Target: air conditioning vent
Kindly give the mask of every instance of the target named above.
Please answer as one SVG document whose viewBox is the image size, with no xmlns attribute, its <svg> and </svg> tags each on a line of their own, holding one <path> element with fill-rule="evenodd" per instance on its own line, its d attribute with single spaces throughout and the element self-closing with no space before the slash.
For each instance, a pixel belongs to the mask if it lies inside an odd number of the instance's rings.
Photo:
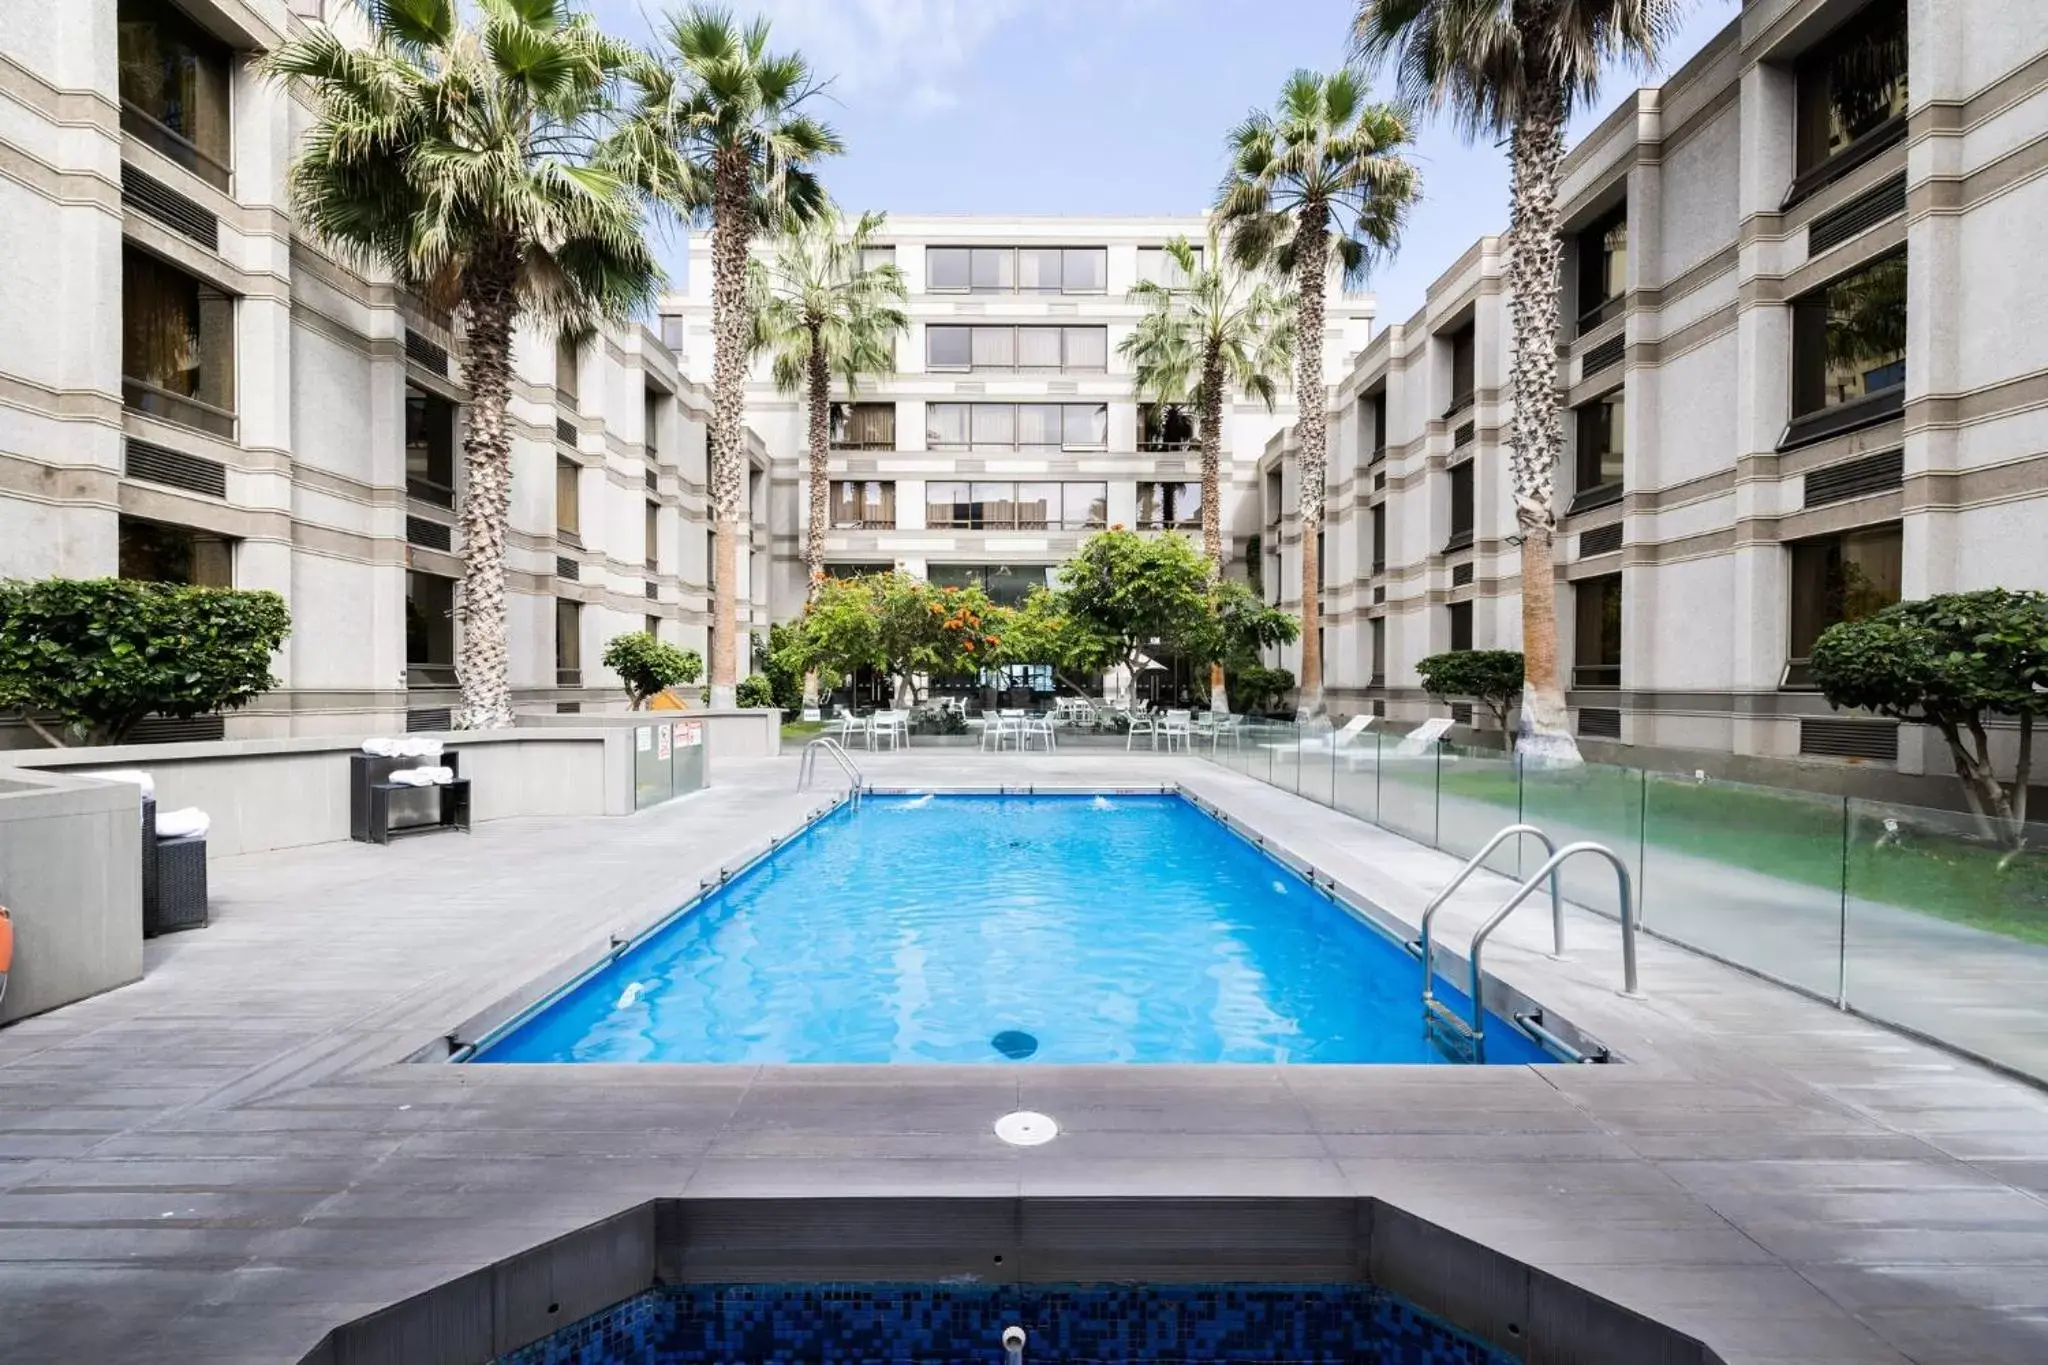
<svg viewBox="0 0 2048 1365">
<path fill-rule="evenodd" d="M 580 566 L 577 560 L 562 556 L 557 556 L 556 575 L 560 578 L 571 581 L 580 581 Z"/>
<path fill-rule="evenodd" d="M 1814 470 L 1805 476 L 1803 507 L 1812 508 L 1902 487 L 1903 477 L 1903 450 L 1894 450 Z"/>
<path fill-rule="evenodd" d="M 225 498 L 225 466 L 219 462 L 202 458 L 156 444 L 130 438 L 125 443 L 125 474 L 130 478 L 181 489 L 217 498 Z"/>
<path fill-rule="evenodd" d="M 211 251 L 219 251 L 217 217 L 196 201 L 132 166 L 124 164 L 122 168 L 122 203 L 142 214 L 152 218 Z"/>
<path fill-rule="evenodd" d="M 1800 722 L 1799 751 L 1801 755 L 1862 758 L 1896 763 L 1898 753 L 1898 725 L 1889 722 L 1823 719 L 1807 719 Z"/>
<path fill-rule="evenodd" d="M 1387 486 L 1387 477 L 1386 472 L 1382 471 L 1375 474 L 1373 485 L 1373 490 L 1376 492 L 1385 490 Z"/>
<path fill-rule="evenodd" d="M 1373 593 L 1373 603 L 1376 605 L 1383 604 L 1386 600 L 1387 590 L 1385 584 L 1374 586 Z"/>
<path fill-rule="evenodd" d="M 1832 248 L 1905 211 L 1907 204 L 1905 175 L 1900 174 L 1837 208 L 1815 218 L 1809 226 L 1808 249 L 1810 257 Z"/>
<path fill-rule="evenodd" d="M 406 538 L 409 544 L 446 552 L 452 549 L 452 528 L 447 525 L 416 516 L 407 516 L 406 521 Z"/>
<path fill-rule="evenodd" d="M 1476 424 L 1472 422 L 1465 422 L 1455 429 L 1453 440 L 1453 449 L 1461 448 L 1473 442 L 1476 437 Z"/>
<path fill-rule="evenodd" d="M 1469 562 L 1453 566 L 1451 577 L 1452 586 L 1463 586 L 1472 584 L 1474 580 L 1474 566 Z"/>
<path fill-rule="evenodd" d="M 408 733 L 431 732 L 444 732 L 450 729 L 452 721 L 451 707 L 410 709 L 406 714 L 406 729 Z"/>
<path fill-rule="evenodd" d="M 658 584 L 652 581 L 649 581 L 644 584 L 644 594 L 647 599 L 652 600 L 658 600 L 659 593 Z"/>
<path fill-rule="evenodd" d="M 556 714 L 581 714 L 582 702 L 557 702 L 556 707 Z"/>
<path fill-rule="evenodd" d="M 405 352 L 408 359 L 435 374 L 446 377 L 449 369 L 449 353 L 444 347 L 408 328 L 405 335 Z"/>
<path fill-rule="evenodd" d="M 566 419 L 558 417 L 555 426 L 557 441 L 573 446 L 577 443 L 578 431 L 574 423 Z"/>
<path fill-rule="evenodd" d="M 224 738 L 224 719 L 219 713 L 185 718 L 178 718 L 153 715 L 145 718 L 132 727 L 124 738 L 123 743 L 141 744 L 220 741 Z"/>
<path fill-rule="evenodd" d="M 1451 703 L 1450 709 L 1452 722 L 1458 725 L 1471 726 L 1473 719 L 1473 706 L 1469 703 Z"/>
<path fill-rule="evenodd" d="M 1384 718 L 1386 714 L 1386 702 L 1382 699 L 1373 699 L 1371 703 L 1371 714 L 1376 717 Z"/>
<path fill-rule="evenodd" d="M 1622 522 L 1614 523 L 1585 531 L 1579 536 L 1579 557 L 1585 558 L 1617 552 L 1622 548 L 1624 528 Z"/>
<path fill-rule="evenodd" d="M 1581 707 L 1577 713 L 1577 733 L 1582 736 L 1617 739 L 1621 738 L 1621 712 L 1615 708 L 1593 708 Z"/>
<path fill-rule="evenodd" d="M 1581 367 L 1581 380 L 1620 363 L 1623 358 L 1625 343 L 1625 337 L 1618 334 L 1584 352 Z"/>
<path fill-rule="evenodd" d="M 659 475 L 657 470 L 651 468 L 646 470 L 644 475 L 646 490 L 651 491 L 659 491 Z"/>
</svg>

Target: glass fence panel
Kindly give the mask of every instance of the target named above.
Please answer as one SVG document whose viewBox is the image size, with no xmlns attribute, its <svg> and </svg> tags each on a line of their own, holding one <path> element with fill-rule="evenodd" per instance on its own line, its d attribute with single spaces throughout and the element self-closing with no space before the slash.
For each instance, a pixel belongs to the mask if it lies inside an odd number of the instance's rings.
<svg viewBox="0 0 2048 1365">
<path fill-rule="evenodd" d="M 1642 898 L 1643 772 L 1638 769 L 1588 763 L 1568 768 L 1527 763 L 1522 773 L 1522 819 L 1541 828 L 1560 849 L 1573 842 L 1596 842 L 1620 855 L 1628 870 L 1639 904 Z M 1619 915 L 1619 888 L 1613 869 L 1596 855 L 1582 855 L 1569 860 L 1561 870 L 1564 893 L 1574 903 L 1611 915 Z M 1525 876 L 1533 873 L 1547 856 L 1540 843 L 1528 839 L 1521 850 L 1520 872 Z"/>
<path fill-rule="evenodd" d="M 1379 759 L 1382 736 L 1369 730 L 1345 745 L 1333 755 L 1333 805 L 1346 813 L 1370 822 L 1379 821 Z"/>
<path fill-rule="evenodd" d="M 634 788 L 635 810 L 644 809 L 668 800 L 673 793 L 670 752 L 667 725 L 642 724 L 634 726 Z"/>
<path fill-rule="evenodd" d="M 1432 847 L 1437 837 L 1438 756 L 1432 747 L 1419 753 L 1409 749 L 1404 739 L 1389 737 L 1380 749 L 1378 766 L 1380 822 L 1385 828 Z"/>
<path fill-rule="evenodd" d="M 1649 773 L 1644 790 L 1643 923 L 1654 932 L 1829 998 L 1835 998 L 1840 982 L 1844 801 L 1840 797 Z"/>
<path fill-rule="evenodd" d="M 1440 751 L 1437 832 L 1437 846 L 1463 860 L 1472 856 L 1503 827 L 1517 823 L 1519 816 L 1519 780 L 1514 759 L 1504 751 L 1447 745 Z M 1487 866 L 1510 876 L 1517 872 L 1515 845 L 1506 843 L 1489 858 Z"/>
<path fill-rule="evenodd" d="M 1851 799 L 1848 810 L 1845 994 L 1849 1005 L 1875 1017 L 1933 1036 L 2038 1078 L 2048 1079 L 2048 864 L 2048 825 L 2031 825 L 2019 841 L 2008 829 L 1968 814 Z"/>
<path fill-rule="evenodd" d="M 1333 784 L 1335 750 L 1333 744 L 1333 730 L 1325 723 L 1305 730 L 1300 747 L 1299 794 L 1326 806 L 1334 805 Z"/>
</svg>

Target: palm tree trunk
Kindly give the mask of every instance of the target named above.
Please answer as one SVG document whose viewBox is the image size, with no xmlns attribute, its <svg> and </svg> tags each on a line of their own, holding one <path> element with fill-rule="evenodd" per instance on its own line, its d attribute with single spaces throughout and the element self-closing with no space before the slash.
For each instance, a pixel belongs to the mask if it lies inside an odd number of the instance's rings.
<svg viewBox="0 0 2048 1365">
<path fill-rule="evenodd" d="M 1323 522 L 1326 478 L 1326 420 L 1323 366 L 1324 293 L 1327 270 L 1327 209 L 1311 202 L 1300 209 L 1296 228 L 1297 346 L 1295 387 L 1298 409 L 1299 452 L 1298 456 L 1302 583 L 1300 618 L 1301 640 L 1297 711 L 1301 719 L 1320 717 L 1324 712 L 1320 620 L 1320 561 L 1316 536 Z"/>
<path fill-rule="evenodd" d="M 466 323 L 468 358 L 463 371 L 472 396 L 463 442 L 465 485 L 459 516 L 464 543 L 464 575 L 457 615 L 460 639 L 456 672 L 462 696 L 454 722 L 455 729 L 501 729 L 513 723 L 509 678 L 509 657 L 505 583 L 505 555 L 512 475 L 510 433 L 507 419 L 512 331 L 516 319 L 515 256 L 508 250 L 482 257 L 469 272 Z"/>
<path fill-rule="evenodd" d="M 709 666 L 710 706 L 731 707 L 735 702 L 737 646 L 737 564 L 745 470 L 743 426 L 747 355 L 746 264 L 749 230 L 746 218 L 747 169 L 744 163 L 729 162 L 717 171 L 712 242 L 714 338 L 713 411 L 709 435 L 711 494 L 714 522 L 715 580 Z"/>
<path fill-rule="evenodd" d="M 810 349 L 807 363 L 809 468 L 808 530 L 805 548 L 807 599 L 814 598 L 824 580 L 829 496 L 829 409 L 830 371 L 820 328 L 813 326 L 810 335 Z M 802 706 L 807 717 L 819 709 L 818 672 L 813 668 L 804 674 Z"/>
<path fill-rule="evenodd" d="M 1203 550 L 1219 581 L 1225 571 L 1225 556 L 1220 517 L 1220 459 L 1223 394 L 1225 379 L 1220 349 L 1212 344 L 1205 353 L 1201 387 L 1200 436 Z M 1215 661 L 1210 666 L 1210 708 L 1213 713 L 1226 713 L 1230 710 L 1223 662 Z"/>
<path fill-rule="evenodd" d="M 1511 376 L 1510 465 L 1520 547 L 1520 590 L 1525 668 L 1521 754 L 1546 762 L 1577 763 L 1581 759 L 1569 729 L 1558 655 L 1553 552 L 1554 477 L 1562 446 L 1562 418 L 1556 366 L 1561 258 L 1556 184 L 1563 151 L 1565 100 L 1562 90 L 1545 90 L 1540 79 L 1511 136 L 1511 214 L 1508 261 L 1513 348 Z"/>
</svg>

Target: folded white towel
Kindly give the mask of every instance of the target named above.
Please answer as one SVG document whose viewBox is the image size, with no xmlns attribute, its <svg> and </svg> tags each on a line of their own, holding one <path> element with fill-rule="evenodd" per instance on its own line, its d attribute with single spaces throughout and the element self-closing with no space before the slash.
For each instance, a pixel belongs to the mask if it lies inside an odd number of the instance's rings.
<svg viewBox="0 0 2048 1365">
<path fill-rule="evenodd" d="M 397 742 L 387 738 L 374 737 L 364 740 L 361 747 L 363 752 L 376 756 L 394 756 L 398 754 Z"/>
<path fill-rule="evenodd" d="M 156 826 L 158 838 L 177 838 L 193 836 L 204 836 L 210 828 L 210 819 L 202 809 L 189 807 L 166 813 L 159 813 Z"/>
<path fill-rule="evenodd" d="M 154 796 L 153 778 L 146 771 L 129 769 L 131 770 L 111 770 L 91 775 L 107 780 L 127 782 L 139 786 L 144 797 Z"/>
<path fill-rule="evenodd" d="M 424 786 L 433 785 L 434 779 L 430 769 L 422 768 L 394 770 L 388 777 L 391 782 L 412 786 Z"/>
<path fill-rule="evenodd" d="M 438 757 L 443 753 L 444 747 L 441 740 L 429 738 L 420 738 L 413 741 L 417 746 L 416 752 L 420 755 L 426 757 Z"/>
<path fill-rule="evenodd" d="M 445 785 L 451 783 L 454 779 L 454 773 L 452 769 L 446 766 L 437 766 L 420 770 L 430 774 L 433 782 L 438 785 Z"/>
</svg>

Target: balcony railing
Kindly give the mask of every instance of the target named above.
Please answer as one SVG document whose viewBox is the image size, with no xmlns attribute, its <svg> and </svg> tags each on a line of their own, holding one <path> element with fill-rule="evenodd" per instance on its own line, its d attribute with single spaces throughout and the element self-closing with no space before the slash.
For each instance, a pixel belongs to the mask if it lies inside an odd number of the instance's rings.
<svg viewBox="0 0 2048 1365">
<path fill-rule="evenodd" d="M 1572 687 L 1582 689 L 1614 689 L 1620 686 L 1621 668 L 1619 664 L 1579 664 L 1574 666 L 1572 676 Z"/>
<path fill-rule="evenodd" d="M 232 440 L 236 432 L 237 418 L 235 413 L 139 379 L 124 376 L 122 383 L 124 405 L 131 410 Z"/>
<path fill-rule="evenodd" d="M 456 670 L 454 663 L 433 663 L 408 661 L 406 668 L 406 680 L 408 688 L 439 689 L 453 688 L 457 685 Z"/>
<path fill-rule="evenodd" d="M 1615 294 L 1579 315 L 1576 325 L 1576 334 L 1581 337 L 1616 316 L 1622 311 L 1625 301 L 1624 296 Z"/>
<path fill-rule="evenodd" d="M 828 447 L 833 450 L 862 451 L 884 451 L 897 449 L 897 443 L 893 434 L 887 437 L 855 438 L 840 437 L 831 439 Z"/>
<path fill-rule="evenodd" d="M 576 668 L 564 668 L 558 667 L 556 671 L 556 684 L 560 687 L 580 687 L 582 683 L 580 667 Z"/>
<path fill-rule="evenodd" d="M 831 530 L 841 530 L 885 531 L 896 529 L 896 519 L 892 517 L 835 518 L 831 523 Z"/>
<path fill-rule="evenodd" d="M 411 498 L 445 508 L 454 508 L 454 488 L 419 476 L 407 476 L 407 493 Z"/>
<path fill-rule="evenodd" d="M 1621 501 L 1624 495 L 1624 485 L 1618 481 L 1585 489 L 1575 494 L 1568 505 L 1567 514 L 1574 514 L 1610 505 Z"/>
<path fill-rule="evenodd" d="M 166 126 L 134 104 L 123 101 L 120 118 L 122 129 L 164 156 L 222 191 L 228 191 L 231 183 L 230 169 L 199 148 L 187 138 Z"/>
<path fill-rule="evenodd" d="M 1454 529 L 1445 543 L 1444 552 L 1449 553 L 1469 548 L 1474 544 L 1474 531 L 1470 527 L 1461 529 Z"/>
<path fill-rule="evenodd" d="M 1138 451 L 1146 453 L 1181 452 L 1200 449 L 1200 439 L 1196 435 L 1183 438 L 1140 439 L 1137 443 Z"/>
<path fill-rule="evenodd" d="M 1473 406 L 1475 399 L 1475 394 L 1473 390 L 1468 389 L 1458 394 L 1453 396 L 1443 415 L 1446 419 Z"/>
<path fill-rule="evenodd" d="M 1371 468 L 1385 462 L 1387 457 L 1387 448 L 1384 441 L 1373 448 L 1369 454 L 1366 467 Z"/>
<path fill-rule="evenodd" d="M 1846 175 L 1904 139 L 1908 126 L 1907 116 L 1902 114 L 1867 132 L 1824 161 L 1799 174 L 1793 181 L 1783 205 L 1787 208 Z"/>
</svg>

